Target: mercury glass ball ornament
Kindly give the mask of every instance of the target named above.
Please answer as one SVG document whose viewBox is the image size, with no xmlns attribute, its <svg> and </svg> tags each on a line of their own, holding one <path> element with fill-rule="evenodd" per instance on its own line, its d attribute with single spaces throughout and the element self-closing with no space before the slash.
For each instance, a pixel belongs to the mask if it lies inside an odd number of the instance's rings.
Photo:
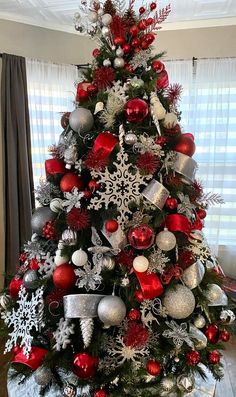
<svg viewBox="0 0 236 397">
<path fill-rule="evenodd" d="M 160 391 L 160 396 L 167 396 L 174 388 L 176 383 L 174 378 L 171 376 L 167 376 L 161 379 L 163 380 L 160 381 L 160 385 L 162 389 L 161 393 Z"/>
<path fill-rule="evenodd" d="M 87 263 L 88 259 L 88 255 L 87 254 L 84 250 L 80 249 L 73 252 L 75 253 L 72 254 L 72 258 L 71 258 L 74 265 L 79 267 L 83 266 Z"/>
<path fill-rule="evenodd" d="M 141 256 L 137 256 L 133 261 L 133 268 L 138 272 L 144 272 L 148 269 L 149 265 L 149 263 L 148 259 L 144 256 L 140 255 Z"/>
<path fill-rule="evenodd" d="M 26 288 L 27 289 L 34 290 L 38 288 L 39 283 L 39 279 L 37 273 L 37 271 L 33 270 L 28 270 L 24 275 L 23 280 L 23 284 Z"/>
<path fill-rule="evenodd" d="M 104 256 L 102 260 L 102 266 L 106 269 L 111 271 L 112 270 L 115 268 L 115 262 L 114 258 L 113 258 L 109 256 Z"/>
<path fill-rule="evenodd" d="M 163 304 L 167 311 L 168 315 L 174 319 L 184 319 L 191 315 L 194 310 L 195 306 L 195 298 L 191 290 L 184 285 L 178 284 L 172 288 L 167 290 L 163 298 Z"/>
<path fill-rule="evenodd" d="M 43 232 L 43 228 L 47 222 L 54 219 L 56 215 L 49 207 L 38 207 L 34 212 L 31 219 L 31 227 L 33 232 L 36 233 L 41 236 Z"/>
<path fill-rule="evenodd" d="M 53 376 L 51 371 L 50 368 L 47 368 L 43 366 L 41 366 L 34 372 L 33 376 L 36 383 L 41 386 L 47 386 L 50 382 L 51 381 Z"/>
<path fill-rule="evenodd" d="M 108 26 L 110 25 L 112 21 L 112 17 L 109 13 L 105 13 L 101 18 L 101 21 L 104 26 Z"/>
<path fill-rule="evenodd" d="M 206 321 L 203 315 L 199 314 L 194 318 L 194 325 L 195 327 L 200 329 L 205 327 L 206 323 Z"/>
<path fill-rule="evenodd" d="M 103 62 L 103 66 L 106 67 L 110 67 L 111 65 L 111 61 L 109 59 L 105 59 Z"/>
<path fill-rule="evenodd" d="M 118 57 L 114 59 L 114 67 L 117 69 L 123 68 L 125 64 L 125 62 L 123 58 L 122 57 Z"/>
<path fill-rule="evenodd" d="M 1 296 L 0 294 L 0 312 L 1 310 L 1 309 L 6 310 L 11 301 L 11 297 L 10 296 L 6 294 L 2 294 Z"/>
<path fill-rule="evenodd" d="M 76 244 L 77 238 L 77 233 L 74 231 L 70 229 L 66 229 L 62 234 L 61 238 L 63 243 L 66 245 L 70 245 L 71 246 Z"/>
<path fill-rule="evenodd" d="M 110 30 L 107 26 L 103 26 L 101 30 L 103 38 L 104 37 L 108 37 L 110 34 Z"/>
<path fill-rule="evenodd" d="M 184 393 L 189 393 L 193 391 L 195 383 L 194 379 L 194 375 L 184 374 L 177 377 L 177 386 L 180 391 Z"/>
<path fill-rule="evenodd" d="M 160 249 L 164 251 L 169 251 L 173 249 L 176 245 L 176 239 L 175 235 L 166 228 L 161 232 L 156 235 L 156 243 L 159 249 Z"/>
<path fill-rule="evenodd" d="M 88 15 L 88 18 L 91 23 L 96 23 L 98 20 L 98 15 L 96 11 L 90 11 Z"/>
<path fill-rule="evenodd" d="M 124 52 L 122 48 L 120 46 L 116 51 L 117 58 L 118 57 L 122 57 L 124 54 Z"/>
<path fill-rule="evenodd" d="M 69 117 L 69 124 L 72 129 L 76 132 L 83 134 L 89 132 L 92 128 L 94 124 L 94 119 L 92 114 L 90 110 L 80 107 L 76 108 L 73 112 L 72 111 Z"/>
<path fill-rule="evenodd" d="M 62 199 L 58 198 L 54 198 L 50 203 L 50 207 L 51 211 L 56 212 L 54 213 L 58 213 L 63 209 L 62 204 Z"/>
<path fill-rule="evenodd" d="M 124 136 L 124 140 L 127 145 L 135 145 L 133 144 L 137 143 L 137 136 L 133 133 L 129 133 Z"/>
<path fill-rule="evenodd" d="M 103 322 L 105 326 L 115 326 L 120 324 L 124 319 L 126 315 L 126 307 L 122 299 L 116 296 L 111 295 L 105 297 L 99 302 L 98 307 L 98 315 L 99 319 Z"/>
</svg>

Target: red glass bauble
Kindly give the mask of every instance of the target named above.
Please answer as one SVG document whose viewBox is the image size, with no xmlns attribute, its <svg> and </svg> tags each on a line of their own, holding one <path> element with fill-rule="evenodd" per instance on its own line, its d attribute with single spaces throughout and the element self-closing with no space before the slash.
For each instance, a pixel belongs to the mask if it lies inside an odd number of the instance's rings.
<svg viewBox="0 0 236 397">
<path fill-rule="evenodd" d="M 144 38 L 145 41 L 150 45 L 152 44 L 155 39 L 155 35 L 152 33 L 147 33 Z"/>
<path fill-rule="evenodd" d="M 59 289 L 63 289 L 68 290 L 72 288 L 75 284 L 76 280 L 76 276 L 74 271 L 74 267 L 70 264 L 66 263 L 61 265 L 56 268 L 53 274 L 53 282 L 55 286 Z"/>
<path fill-rule="evenodd" d="M 181 134 L 178 140 L 178 143 L 174 146 L 174 150 L 181 153 L 191 157 L 195 152 L 196 147 L 195 144 L 194 140 L 190 135 L 186 134 Z"/>
<path fill-rule="evenodd" d="M 114 40 L 114 44 L 118 46 L 121 46 L 125 44 L 125 39 L 123 37 L 119 36 L 117 37 L 115 37 Z"/>
<path fill-rule="evenodd" d="M 149 17 L 146 21 L 147 26 L 148 26 L 152 25 L 154 21 L 153 18 Z"/>
<path fill-rule="evenodd" d="M 124 68 L 127 72 L 132 73 L 134 72 L 134 69 L 132 65 L 128 63 L 126 64 L 125 64 Z"/>
<path fill-rule="evenodd" d="M 166 203 L 165 201 L 165 206 L 168 210 L 169 209 L 173 210 L 177 208 L 178 203 L 177 199 L 173 198 L 167 198 Z"/>
<path fill-rule="evenodd" d="M 224 341 L 222 342 L 227 342 L 229 341 L 231 336 L 230 332 L 229 332 L 226 330 L 222 330 L 221 332 L 220 330 L 219 336 L 219 340 Z"/>
<path fill-rule="evenodd" d="M 142 19 L 138 24 L 139 31 L 140 30 L 145 30 L 147 26 L 146 20 L 144 19 Z"/>
<path fill-rule="evenodd" d="M 143 293 L 141 289 L 137 289 L 139 290 L 136 290 L 134 294 L 136 301 L 140 303 L 144 301 L 144 298 Z"/>
<path fill-rule="evenodd" d="M 77 188 L 79 191 L 83 190 L 84 185 L 83 184 L 82 178 L 76 174 L 72 173 L 66 173 L 62 178 L 60 182 L 60 188 L 62 192 L 71 192 L 73 188 Z"/>
<path fill-rule="evenodd" d="M 135 47 L 134 50 L 135 55 L 136 54 L 140 52 L 140 48 L 139 47 Z"/>
<path fill-rule="evenodd" d="M 200 355 L 198 351 L 191 351 L 186 353 L 186 361 L 188 365 L 193 366 L 197 365 L 200 361 L 201 359 Z"/>
<path fill-rule="evenodd" d="M 104 390 L 99 390 L 94 392 L 94 397 L 108 397 L 108 395 L 106 391 Z"/>
<path fill-rule="evenodd" d="M 100 55 L 100 50 L 97 48 L 95 48 L 92 53 L 93 57 L 96 58 Z"/>
<path fill-rule="evenodd" d="M 126 44 L 124 44 L 122 48 L 124 52 L 125 55 L 126 53 L 126 55 L 130 53 L 131 47 L 127 42 Z"/>
<path fill-rule="evenodd" d="M 108 233 L 112 233 L 116 232 L 119 226 L 118 222 L 114 219 L 110 219 L 105 222 L 105 228 Z"/>
<path fill-rule="evenodd" d="M 213 351 L 208 353 L 207 358 L 208 358 L 208 362 L 213 365 L 215 365 L 219 363 L 220 359 L 220 354 L 217 350 L 213 350 Z"/>
<path fill-rule="evenodd" d="M 146 364 L 146 369 L 149 374 L 153 376 L 157 376 L 160 375 L 161 370 L 161 366 L 160 363 L 155 360 L 148 360 Z"/>
<path fill-rule="evenodd" d="M 139 310 L 133 308 L 133 309 L 130 310 L 127 315 L 127 318 L 132 321 L 136 321 L 140 320 L 141 316 L 141 314 Z"/>
<path fill-rule="evenodd" d="M 219 329 L 217 325 L 213 324 L 208 324 L 210 325 L 207 325 L 204 332 L 207 338 L 210 343 L 215 344 L 219 341 Z"/>
<path fill-rule="evenodd" d="M 207 213 L 204 209 L 200 208 L 197 210 L 198 217 L 201 219 L 204 219 L 206 217 Z"/>
<path fill-rule="evenodd" d="M 137 37 L 135 38 L 131 41 L 131 46 L 134 47 L 139 47 L 140 43 L 140 41 Z"/>
<path fill-rule="evenodd" d="M 88 91 L 81 88 L 78 88 L 77 90 L 76 101 L 79 102 L 83 102 L 88 100 L 89 96 L 88 92 L 86 92 Z"/>
<path fill-rule="evenodd" d="M 139 8 L 139 12 L 140 14 L 144 14 L 146 10 L 145 9 L 143 6 Z"/>
<path fill-rule="evenodd" d="M 64 130 L 68 125 L 69 123 L 69 120 L 70 112 L 67 112 L 63 114 L 61 118 L 61 125 Z"/>
<path fill-rule="evenodd" d="M 166 70 L 164 70 L 158 74 L 158 78 L 156 82 L 156 87 L 158 91 L 161 90 L 166 89 L 169 85 L 169 83 L 168 74 Z"/>
<path fill-rule="evenodd" d="M 23 364 L 29 367 L 33 370 L 35 370 L 41 366 L 43 362 L 44 359 L 48 353 L 48 350 L 45 349 L 40 347 L 32 346 L 28 359 L 26 356 L 23 352 L 23 347 L 21 347 L 17 346 L 14 350 L 14 355 L 11 361 L 12 363 Z"/>
<path fill-rule="evenodd" d="M 164 69 L 165 71 L 165 65 L 159 60 L 154 60 L 152 63 L 152 69 L 157 73 L 161 73 Z"/>
<path fill-rule="evenodd" d="M 128 238 L 130 245 L 136 249 L 140 249 L 141 250 L 150 248 L 153 245 L 155 236 L 153 229 L 147 225 L 143 224 L 141 224 L 130 229 L 128 234 Z"/>
<path fill-rule="evenodd" d="M 144 50 L 148 48 L 150 44 L 145 40 L 145 39 L 141 41 L 141 48 Z"/>
<path fill-rule="evenodd" d="M 139 30 L 137 26 L 135 25 L 131 26 L 131 27 L 129 31 L 131 36 L 134 37 L 138 35 Z"/>
<path fill-rule="evenodd" d="M 140 123 L 147 117 L 148 113 L 148 106 L 147 104 L 144 100 L 137 98 L 133 99 L 130 99 L 126 104 L 124 109 L 126 118 L 128 122 L 133 123 Z"/>
<path fill-rule="evenodd" d="M 150 7 L 151 11 L 155 10 L 157 6 L 158 5 L 154 2 L 153 1 L 150 5 Z"/>
<path fill-rule="evenodd" d="M 97 181 L 92 179 L 92 180 L 89 181 L 88 185 L 89 189 L 93 192 L 100 189 L 100 185 Z"/>
<path fill-rule="evenodd" d="M 78 353 L 74 355 L 74 361 L 73 359 L 74 367 L 74 372 L 79 378 L 86 379 L 94 376 L 96 373 L 98 367 L 99 361 L 100 360 L 96 357 L 83 352 L 84 353 Z"/>
<path fill-rule="evenodd" d="M 84 199 L 86 199 L 87 200 L 91 198 L 92 194 L 91 191 L 86 190 L 86 191 L 83 192 L 84 196 L 83 195 Z"/>
<path fill-rule="evenodd" d="M 90 97 L 91 96 L 95 96 L 97 94 L 98 90 L 97 86 L 93 84 L 90 84 L 87 89 L 87 91 Z"/>
<path fill-rule="evenodd" d="M 13 299 L 17 299 L 18 298 L 18 294 L 23 283 L 23 279 L 21 279 L 16 276 L 11 280 L 9 287 L 9 291 L 10 295 Z"/>
</svg>

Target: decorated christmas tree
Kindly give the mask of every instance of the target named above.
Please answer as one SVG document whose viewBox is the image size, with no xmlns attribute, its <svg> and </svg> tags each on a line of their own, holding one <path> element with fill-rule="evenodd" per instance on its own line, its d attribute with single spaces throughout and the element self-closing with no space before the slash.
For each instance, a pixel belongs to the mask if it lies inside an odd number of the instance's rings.
<svg viewBox="0 0 236 397">
<path fill-rule="evenodd" d="M 36 190 L 37 201 L 40 205 L 32 215 L 32 237 L 24 246 L 19 259 L 19 267 L 6 292 L 1 295 L 0 301 L 3 320 L 8 330 L 5 352 L 13 352 L 10 375 L 22 384 L 30 378 L 39 389 L 39 395 L 46 395 L 52 390 L 58 390 L 49 395 L 105 397 L 182 395 L 193 390 L 195 375 L 204 378 L 207 368 L 218 381 L 222 376 L 221 354 L 219 350 L 230 337 L 228 327 L 235 319 L 229 300 L 222 288 L 223 278 L 220 268 L 202 233 L 208 205 L 221 200 L 216 194 L 204 194 L 202 186 L 195 178 L 197 164 L 192 157 L 195 151 L 194 135 L 181 132 L 178 104 L 182 89 L 178 84 L 170 85 L 161 54 L 152 55 L 152 45 L 162 22 L 167 18 L 171 7 L 158 10 L 155 1 L 135 12 L 135 1 L 131 0 L 126 11 L 123 6 L 125 2 L 107 0 L 103 5 L 97 0 L 89 4 L 82 2 L 82 12 L 75 15 L 76 30 L 89 34 L 100 44 L 93 52 L 94 61 L 78 84 L 75 110 L 62 116 L 63 131 L 58 142 L 50 148 L 52 158 L 45 161 L 46 179 Z"/>
</svg>

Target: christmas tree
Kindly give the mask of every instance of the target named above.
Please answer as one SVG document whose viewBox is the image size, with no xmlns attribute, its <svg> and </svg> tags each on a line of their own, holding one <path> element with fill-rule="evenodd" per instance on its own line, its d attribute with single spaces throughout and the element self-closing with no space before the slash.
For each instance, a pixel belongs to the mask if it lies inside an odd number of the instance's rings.
<svg viewBox="0 0 236 397">
<path fill-rule="evenodd" d="M 50 148 L 52 158 L 45 162 L 47 179 L 36 190 L 36 197 L 40 205 L 32 215 L 32 238 L 23 246 L 18 270 L 0 301 L 3 320 L 9 332 L 5 352 L 13 351 L 12 365 L 15 375 L 22 381 L 31 377 L 41 387 L 40 395 L 44 395 L 56 385 L 62 390 L 65 396 L 86 395 L 91 397 L 154 396 L 181 395 L 194 389 L 194 375 L 205 377 L 205 368 L 209 369 L 218 381 L 222 376 L 222 369 L 220 348 L 230 337 L 228 327 L 235 319 L 229 300 L 222 288 L 223 278 L 220 268 L 203 235 L 202 230 L 208 206 L 222 200 L 215 194 L 204 194 L 202 186 L 195 178 L 197 164 L 192 157 L 195 151 L 194 135 L 181 132 L 178 104 L 182 89 L 178 84 L 170 85 L 161 54 L 152 55 L 152 45 L 161 23 L 167 18 L 171 7 L 158 10 L 155 1 L 135 13 L 134 0 L 130 0 L 128 9 L 124 10 L 124 2 L 107 0 L 104 5 L 97 1 L 82 4 L 82 13 L 74 16 L 77 31 L 88 33 L 101 44 L 93 52 L 94 61 L 77 86 L 76 109 L 62 116 L 63 131 L 58 142 Z"/>
</svg>

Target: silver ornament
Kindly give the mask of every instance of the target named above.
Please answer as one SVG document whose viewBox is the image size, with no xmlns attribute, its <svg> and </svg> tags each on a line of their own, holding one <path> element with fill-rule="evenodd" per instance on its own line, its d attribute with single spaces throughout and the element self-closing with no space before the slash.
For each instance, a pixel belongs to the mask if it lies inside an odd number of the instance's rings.
<svg viewBox="0 0 236 397">
<path fill-rule="evenodd" d="M 101 300 L 98 306 L 98 316 L 101 321 L 106 325 L 104 326 L 111 326 L 118 325 L 124 320 L 126 313 L 126 307 L 122 299 L 116 296 L 110 295 L 111 296 L 107 296 Z"/>
<path fill-rule="evenodd" d="M 163 250 L 164 251 L 169 251 L 173 249 L 176 245 L 176 239 L 175 235 L 171 232 L 167 231 L 169 230 L 165 228 L 162 232 L 158 233 L 156 237 L 156 243 L 159 249 Z"/>
<path fill-rule="evenodd" d="M 39 284 L 39 279 L 37 273 L 37 271 L 33 270 L 28 270 L 24 275 L 23 279 L 23 283 L 26 288 L 27 289 L 34 290 L 38 288 Z"/>
<path fill-rule="evenodd" d="M 201 282 L 204 276 L 205 272 L 205 268 L 201 261 L 198 260 L 190 266 L 185 270 L 183 274 L 182 279 L 184 283 L 188 288 L 193 289 L 197 287 Z"/>
<path fill-rule="evenodd" d="M 125 63 L 124 59 L 122 57 L 118 57 L 114 59 L 114 63 L 113 64 L 116 69 L 119 69 L 124 67 Z"/>
<path fill-rule="evenodd" d="M 43 228 L 47 222 L 54 219 L 56 215 L 49 207 L 38 207 L 34 212 L 31 219 L 31 227 L 34 233 L 37 233 L 38 235 L 42 235 L 43 231 Z"/>
<path fill-rule="evenodd" d="M 194 340 L 194 345 L 196 350 L 201 350 L 206 348 L 207 344 L 207 338 L 203 332 L 202 332 L 197 328 L 193 325 L 190 324 L 189 333 L 190 337 Z"/>
<path fill-rule="evenodd" d="M 165 376 L 160 382 L 160 386 L 162 389 L 160 393 L 160 396 L 165 396 L 169 394 L 175 387 L 176 383 L 175 378 L 171 376 Z"/>
<path fill-rule="evenodd" d="M 104 256 L 102 260 L 102 266 L 106 268 L 106 269 L 111 271 L 112 270 L 113 270 L 115 266 L 115 262 L 114 258 L 113 258 L 109 256 Z"/>
<path fill-rule="evenodd" d="M 232 324 L 235 320 L 235 315 L 233 311 L 231 310 L 222 310 L 220 316 L 221 321 L 227 324 Z"/>
<path fill-rule="evenodd" d="M 94 124 L 94 119 L 92 114 L 90 110 L 80 107 L 70 113 L 69 120 L 69 124 L 72 129 L 76 132 L 83 134 L 89 132 L 92 128 Z"/>
<path fill-rule="evenodd" d="M 124 52 L 122 48 L 120 46 L 116 51 L 117 58 L 118 57 L 122 57 L 124 54 Z"/>
<path fill-rule="evenodd" d="M 0 294 L 0 312 L 1 310 L 1 309 L 6 310 L 11 300 L 11 297 L 10 296 L 6 294 L 2 294 L 1 296 Z"/>
<path fill-rule="evenodd" d="M 83 319 L 80 319 L 80 326 L 83 340 L 84 346 L 84 348 L 88 348 L 92 339 L 93 332 L 94 328 L 94 323 L 92 318 L 87 318 Z"/>
<path fill-rule="evenodd" d="M 34 373 L 33 375 L 36 383 L 41 386 L 47 386 L 51 381 L 53 377 L 53 375 L 50 369 L 44 366 L 40 366 Z"/>
<path fill-rule="evenodd" d="M 203 329 L 206 324 L 206 321 L 203 315 L 199 314 L 194 318 L 194 325 L 195 327 L 201 329 L 202 327 Z"/>
<path fill-rule="evenodd" d="M 191 315 L 194 310 L 195 306 L 195 298 L 191 290 L 185 286 L 178 284 L 172 288 L 167 290 L 164 295 L 163 300 L 163 304 L 165 307 L 169 316 L 175 319 L 184 319 Z"/>
<path fill-rule="evenodd" d="M 104 37 L 108 37 L 110 34 L 110 30 L 107 26 L 103 26 L 105 27 L 102 27 L 101 32 L 102 32 L 102 36 Z"/>
<path fill-rule="evenodd" d="M 174 170 L 181 175 L 187 179 L 186 182 L 190 181 L 193 182 L 195 178 L 195 174 L 197 169 L 197 162 L 193 159 L 190 157 L 182 153 L 176 152 L 174 150 L 175 155 L 174 166 Z"/>
<path fill-rule="evenodd" d="M 178 389 L 182 392 L 187 393 L 189 393 L 193 391 L 195 383 L 193 375 L 185 374 L 181 374 L 183 375 L 178 376 L 176 381 Z"/>
<path fill-rule="evenodd" d="M 168 197 L 169 197 L 170 192 L 159 182 L 154 179 L 146 186 L 147 187 L 143 190 L 142 194 L 145 198 L 146 199 L 159 209 L 162 210 Z M 173 241 L 174 242 L 173 236 L 171 236 Z"/>
<path fill-rule="evenodd" d="M 107 27 L 108 26 L 110 25 L 112 21 L 112 17 L 109 13 L 105 13 L 101 18 L 101 21 L 103 25 Z"/>
<path fill-rule="evenodd" d="M 103 62 L 103 66 L 106 67 L 110 67 L 111 65 L 111 61 L 109 59 L 105 59 Z"/>
<path fill-rule="evenodd" d="M 204 293 L 204 294 L 209 302 L 208 301 L 208 306 L 224 306 L 228 304 L 228 300 L 227 296 L 223 290 L 222 291 L 221 287 L 216 284 L 208 284 L 207 289 Z"/>
<path fill-rule="evenodd" d="M 88 18 L 91 23 L 96 23 L 98 20 L 98 15 L 96 11 L 90 11 L 88 15 Z"/>
<path fill-rule="evenodd" d="M 77 391 L 77 390 L 76 386 L 75 386 L 71 384 L 67 383 L 67 384 L 64 388 L 63 393 L 63 397 L 76 397 Z"/>
<path fill-rule="evenodd" d="M 121 280 L 121 286 L 124 287 L 124 288 L 129 286 L 130 285 L 130 281 L 127 275 Z"/>
<path fill-rule="evenodd" d="M 139 88 L 143 87 L 144 83 L 144 81 L 136 76 L 130 80 L 130 85 L 135 88 Z"/>
<path fill-rule="evenodd" d="M 70 246 L 75 245 L 77 240 L 77 234 L 76 232 L 71 230 L 72 229 L 66 229 L 62 234 L 61 238 L 63 243 Z"/>
<path fill-rule="evenodd" d="M 71 145 L 65 150 L 64 155 L 64 161 L 66 164 L 65 168 L 67 169 L 71 169 L 71 166 L 75 164 L 78 158 L 78 154 L 77 147 L 76 145 Z"/>
<path fill-rule="evenodd" d="M 137 143 L 137 136 L 133 133 L 128 133 L 128 134 L 124 136 L 124 142 L 128 145 L 135 145 L 133 144 Z"/>
</svg>

